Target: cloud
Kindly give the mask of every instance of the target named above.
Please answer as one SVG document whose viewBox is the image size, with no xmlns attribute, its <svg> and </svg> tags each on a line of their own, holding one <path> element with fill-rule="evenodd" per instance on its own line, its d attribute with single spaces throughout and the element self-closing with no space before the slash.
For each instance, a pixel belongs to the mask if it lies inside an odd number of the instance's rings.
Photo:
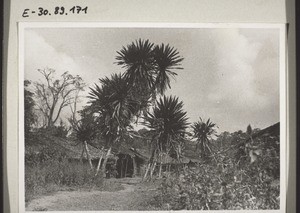
<svg viewBox="0 0 300 213">
<path fill-rule="evenodd" d="M 277 122 L 279 119 L 279 99 L 278 70 L 278 52 L 274 54 L 271 50 L 274 44 L 257 39 L 252 40 L 240 33 L 239 29 L 228 29 L 222 32 L 218 31 L 212 32 L 214 46 L 217 62 L 215 68 L 214 81 L 209 89 L 207 97 L 212 109 L 212 113 L 219 121 L 221 126 L 231 127 L 232 129 L 237 128 L 242 128 L 247 122 L 256 124 L 261 126 L 272 124 L 267 122 Z"/>
<path fill-rule="evenodd" d="M 218 61 L 216 65 L 216 70 L 215 75 L 217 83 L 215 85 L 214 89 L 209 96 L 212 101 L 227 102 L 235 103 L 237 107 L 244 105 L 249 106 L 261 99 L 260 102 L 263 103 L 263 99 L 256 94 L 255 91 L 254 76 L 253 63 L 261 46 L 259 43 L 251 43 L 242 35 L 238 31 L 238 29 L 229 29 L 222 33 L 212 32 L 214 44 Z"/>
<path fill-rule="evenodd" d="M 44 38 L 39 35 L 35 32 L 30 30 L 26 30 L 25 37 L 25 78 L 31 79 L 36 81 L 40 76 L 36 70 L 38 69 L 51 68 L 56 70 L 60 74 L 66 71 L 68 71 L 73 74 L 77 74 L 80 73 L 80 67 L 72 57 L 63 52 L 58 51 L 44 40 Z"/>
</svg>

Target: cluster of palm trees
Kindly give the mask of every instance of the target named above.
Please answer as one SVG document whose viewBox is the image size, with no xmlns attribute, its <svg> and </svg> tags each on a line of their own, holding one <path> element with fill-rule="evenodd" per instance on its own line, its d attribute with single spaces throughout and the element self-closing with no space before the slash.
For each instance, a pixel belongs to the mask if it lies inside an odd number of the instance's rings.
<svg viewBox="0 0 300 213">
<path fill-rule="evenodd" d="M 123 48 L 117 52 L 116 60 L 116 64 L 122 67 L 125 71 L 119 74 L 113 74 L 109 77 L 99 78 L 99 83 L 90 88 L 89 96 L 90 104 L 83 109 L 81 113 L 81 120 L 77 124 L 76 132 L 79 139 L 87 144 L 96 134 L 102 138 L 104 142 L 102 145 L 106 151 L 106 159 L 110 153 L 113 146 L 117 146 L 130 137 L 130 133 L 133 128 L 131 124 L 138 122 L 147 127 L 151 133 L 152 146 L 151 157 L 146 173 L 152 173 L 159 158 L 164 155 L 172 155 L 179 159 L 181 154 L 179 148 L 189 125 L 188 121 L 187 114 L 183 109 L 183 102 L 179 101 L 178 97 L 164 95 L 166 90 L 171 87 L 171 78 L 173 78 L 178 74 L 174 71 L 182 68 L 180 63 L 183 59 L 175 48 L 164 44 L 156 45 L 148 40 L 143 40 L 139 39 Z M 199 137 L 199 143 L 203 142 L 207 142 L 207 138 L 203 139 L 196 132 L 195 136 Z M 198 128 L 199 122 L 194 125 L 194 131 L 203 130 Z M 215 126 L 210 123 L 207 128 L 212 128 Z M 89 127 L 93 131 L 87 131 Z M 105 170 L 105 163 L 102 168 Z"/>
</svg>

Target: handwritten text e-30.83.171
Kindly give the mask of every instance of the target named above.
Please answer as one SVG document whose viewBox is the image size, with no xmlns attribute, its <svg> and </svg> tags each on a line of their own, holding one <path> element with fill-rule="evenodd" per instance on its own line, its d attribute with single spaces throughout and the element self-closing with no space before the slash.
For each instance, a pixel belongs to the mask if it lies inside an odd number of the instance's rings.
<svg viewBox="0 0 300 213">
<path fill-rule="evenodd" d="M 30 16 L 31 15 L 44 16 L 59 15 L 78 14 L 87 14 L 88 7 L 74 6 L 69 9 L 67 9 L 64 7 L 60 7 L 56 6 L 53 10 L 46 9 L 42 7 L 38 7 L 38 9 L 36 10 L 24 9 L 22 16 L 23 17 L 25 18 Z"/>
</svg>

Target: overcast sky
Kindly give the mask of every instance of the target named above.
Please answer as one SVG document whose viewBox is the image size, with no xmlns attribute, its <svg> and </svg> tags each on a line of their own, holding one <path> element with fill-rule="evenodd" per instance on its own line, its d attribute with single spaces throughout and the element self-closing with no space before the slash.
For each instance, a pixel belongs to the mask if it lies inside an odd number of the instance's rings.
<svg viewBox="0 0 300 213">
<path fill-rule="evenodd" d="M 245 130 L 249 123 L 255 128 L 264 128 L 279 121 L 279 29 L 273 29 L 199 29 L 115 28 L 37 28 L 25 30 L 25 79 L 36 81 L 42 76 L 36 70 L 48 67 L 57 70 L 57 75 L 67 71 L 73 74 L 79 74 L 89 86 L 98 83 L 98 79 L 116 72 L 124 72 L 121 68 L 115 64 L 116 51 L 137 39 L 147 39 L 156 44 L 167 43 L 176 48 L 184 59 L 182 63 L 183 70 L 177 71 L 178 75 L 171 83 L 172 88 L 166 93 L 178 96 L 184 103 L 184 108 L 187 112 L 190 122 L 194 122 L 200 117 L 209 118 L 219 126 L 219 131 L 228 131 Z M 85 94 L 89 91 L 87 87 Z"/>
</svg>

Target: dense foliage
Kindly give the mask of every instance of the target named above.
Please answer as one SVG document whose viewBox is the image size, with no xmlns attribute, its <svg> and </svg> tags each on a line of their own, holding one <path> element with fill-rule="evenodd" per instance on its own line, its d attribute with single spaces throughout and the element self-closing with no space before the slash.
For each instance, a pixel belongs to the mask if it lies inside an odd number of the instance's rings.
<svg viewBox="0 0 300 213">
<path fill-rule="evenodd" d="M 188 167 L 181 171 L 180 176 L 172 176 L 164 179 L 161 187 L 160 204 L 167 203 L 171 209 L 177 210 L 182 209 L 194 210 L 211 209 L 279 209 L 279 197 L 280 191 L 279 176 L 280 172 L 279 165 L 280 154 L 279 149 L 279 138 L 272 136 L 264 136 L 254 140 L 254 144 L 248 145 L 241 141 L 237 142 L 237 137 L 243 133 L 241 132 L 230 135 L 226 139 L 223 143 L 222 151 L 215 152 L 217 161 L 213 160 L 207 161 L 190 168 Z M 253 162 L 250 147 L 255 147 L 256 150 L 262 150 L 257 153 L 256 159 Z M 239 142 L 245 146 L 246 150 L 241 156 L 240 146 L 236 146 Z M 241 157 L 245 158 L 241 167 Z M 224 143 L 227 145 L 224 149 Z M 219 143 L 214 145 L 220 146 Z"/>
</svg>

